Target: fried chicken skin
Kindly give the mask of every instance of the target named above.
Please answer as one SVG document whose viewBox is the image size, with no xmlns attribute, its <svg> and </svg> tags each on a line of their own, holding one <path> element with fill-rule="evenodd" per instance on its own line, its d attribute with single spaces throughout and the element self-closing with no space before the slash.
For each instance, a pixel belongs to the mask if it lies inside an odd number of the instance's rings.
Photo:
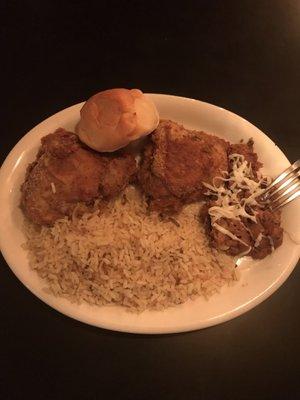
<svg viewBox="0 0 300 400">
<path fill-rule="evenodd" d="M 58 219 L 71 214 L 78 204 L 89 205 L 97 199 L 109 200 L 123 190 L 136 174 L 136 163 L 133 156 L 124 154 L 103 155 L 91 150 L 80 142 L 76 134 L 59 129 L 41 139 L 42 144 L 35 161 L 28 166 L 24 183 L 21 188 L 21 208 L 26 216 L 35 223 L 41 225 L 51 225 Z"/>
<path fill-rule="evenodd" d="M 204 187 L 203 182 L 212 183 L 215 178 L 222 175 L 222 171 L 228 171 L 228 162 L 227 155 L 229 143 L 220 138 L 201 132 L 188 130 L 175 122 L 166 120 L 167 121 L 161 121 L 158 127 L 151 136 L 150 141 L 144 152 L 138 177 L 140 185 L 149 199 L 150 209 L 158 211 L 166 214 L 172 214 L 180 211 L 183 205 L 192 202 L 202 199 L 205 191 L 208 190 Z"/>
</svg>

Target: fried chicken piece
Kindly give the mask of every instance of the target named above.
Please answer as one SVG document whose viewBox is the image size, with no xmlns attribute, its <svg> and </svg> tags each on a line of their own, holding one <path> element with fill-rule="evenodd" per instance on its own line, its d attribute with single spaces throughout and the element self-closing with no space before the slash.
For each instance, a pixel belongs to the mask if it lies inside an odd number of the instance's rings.
<svg viewBox="0 0 300 400">
<path fill-rule="evenodd" d="M 203 132 L 187 130 L 182 126 L 172 121 L 161 121 L 158 127 L 151 136 L 151 141 L 144 152 L 140 170 L 138 176 L 141 187 L 148 197 L 150 205 L 150 209 L 159 211 L 165 214 L 172 214 L 180 211 L 183 205 L 195 201 L 202 199 L 205 191 L 207 190 L 203 184 L 205 182 L 212 184 L 215 177 L 222 176 L 222 171 L 228 171 L 228 167 L 227 152 L 229 147 L 229 143 L 215 136 L 209 135 Z"/>
<path fill-rule="evenodd" d="M 136 173 L 136 163 L 133 156 L 120 154 L 108 155 L 103 155 L 91 150 L 80 142 L 76 134 L 59 129 L 54 133 L 43 137 L 41 141 L 42 145 L 34 162 L 28 166 L 24 183 L 21 188 L 21 207 L 25 215 L 36 224 L 45 225 L 51 225 L 58 219 L 71 214 L 79 203 L 86 207 L 98 199 L 108 200 L 118 194 L 132 180 Z"/>
</svg>

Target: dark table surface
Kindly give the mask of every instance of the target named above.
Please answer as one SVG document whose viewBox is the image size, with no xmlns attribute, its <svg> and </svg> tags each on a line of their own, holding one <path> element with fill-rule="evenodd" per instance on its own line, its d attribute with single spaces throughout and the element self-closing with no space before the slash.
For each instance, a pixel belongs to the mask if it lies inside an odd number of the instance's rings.
<svg viewBox="0 0 300 400">
<path fill-rule="evenodd" d="M 20 138 L 35 125 L 59 110 L 84 100 L 99 90 L 114 87 L 137 87 L 146 92 L 167 93 L 200 99 L 226 108 L 246 118 L 268 134 L 280 147 L 291 161 L 299 158 L 300 96 L 300 1 L 277 0 L 235 1 L 183 1 L 179 7 L 174 2 L 100 1 L 96 3 L 52 1 L 1 1 L 2 75 L 2 105 L 1 162 Z M 251 311 L 229 322 L 205 330 L 182 334 L 159 336 L 146 336 L 116 333 L 88 326 L 63 316 L 34 297 L 16 278 L 1 257 L 0 283 L 0 399 L 97 399 L 266 399 L 299 398 L 300 342 L 300 271 L 297 267 L 285 284 L 266 301 Z"/>
</svg>

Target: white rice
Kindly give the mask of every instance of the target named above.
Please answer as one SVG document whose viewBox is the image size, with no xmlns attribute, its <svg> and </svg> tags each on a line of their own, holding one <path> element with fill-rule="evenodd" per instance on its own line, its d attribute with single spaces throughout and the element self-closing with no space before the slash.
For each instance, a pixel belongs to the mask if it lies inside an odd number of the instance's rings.
<svg viewBox="0 0 300 400">
<path fill-rule="evenodd" d="M 124 306 L 133 311 L 142 311 L 146 309 L 161 309 L 179 304 L 202 295 L 207 297 L 219 291 L 223 285 L 232 283 L 236 278 L 233 259 L 210 248 L 203 228 L 197 219 L 201 204 L 189 205 L 176 217 L 176 221 L 162 221 L 157 213 L 149 213 L 145 202 L 136 189 L 128 186 L 124 194 L 111 203 L 103 210 L 86 213 L 81 217 L 65 218 L 56 222 L 53 227 L 44 227 L 38 230 L 31 224 L 26 223 L 27 242 L 25 246 L 28 250 L 30 266 L 46 281 L 48 290 L 56 296 L 61 296 L 78 303 L 85 302 L 98 305 L 114 304 Z"/>
</svg>

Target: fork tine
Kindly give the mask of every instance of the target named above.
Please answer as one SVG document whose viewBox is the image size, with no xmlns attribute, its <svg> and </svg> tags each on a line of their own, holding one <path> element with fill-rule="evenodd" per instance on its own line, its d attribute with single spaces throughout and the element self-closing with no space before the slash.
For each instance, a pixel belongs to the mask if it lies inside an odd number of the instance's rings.
<svg viewBox="0 0 300 400">
<path fill-rule="evenodd" d="M 295 162 L 282 173 L 266 188 L 264 193 L 262 195 L 264 198 L 268 196 L 269 193 L 272 188 L 283 180 L 287 178 L 291 173 L 299 168 L 300 168 L 300 160 L 298 160 Z"/>
<path fill-rule="evenodd" d="M 286 205 L 300 196 L 300 190 L 297 191 L 282 202 L 278 204 L 271 210 L 275 211 L 281 208 Z"/>
<path fill-rule="evenodd" d="M 272 191 L 271 192 L 268 197 L 270 200 L 276 194 L 282 190 L 287 186 L 294 181 L 299 179 L 300 175 L 300 169 L 296 172 L 293 171 L 293 173 L 291 177 L 283 182 L 279 187 Z"/>
<path fill-rule="evenodd" d="M 289 195 L 289 197 L 288 198 L 292 196 L 294 194 L 293 192 L 297 190 L 297 191 L 300 190 L 300 181 L 298 181 L 292 185 L 285 190 L 280 196 L 273 200 L 273 203 L 276 208 L 278 201 L 281 205 L 281 200 L 285 200 L 287 195 Z M 271 204 L 272 210 L 273 208 Z"/>
</svg>

